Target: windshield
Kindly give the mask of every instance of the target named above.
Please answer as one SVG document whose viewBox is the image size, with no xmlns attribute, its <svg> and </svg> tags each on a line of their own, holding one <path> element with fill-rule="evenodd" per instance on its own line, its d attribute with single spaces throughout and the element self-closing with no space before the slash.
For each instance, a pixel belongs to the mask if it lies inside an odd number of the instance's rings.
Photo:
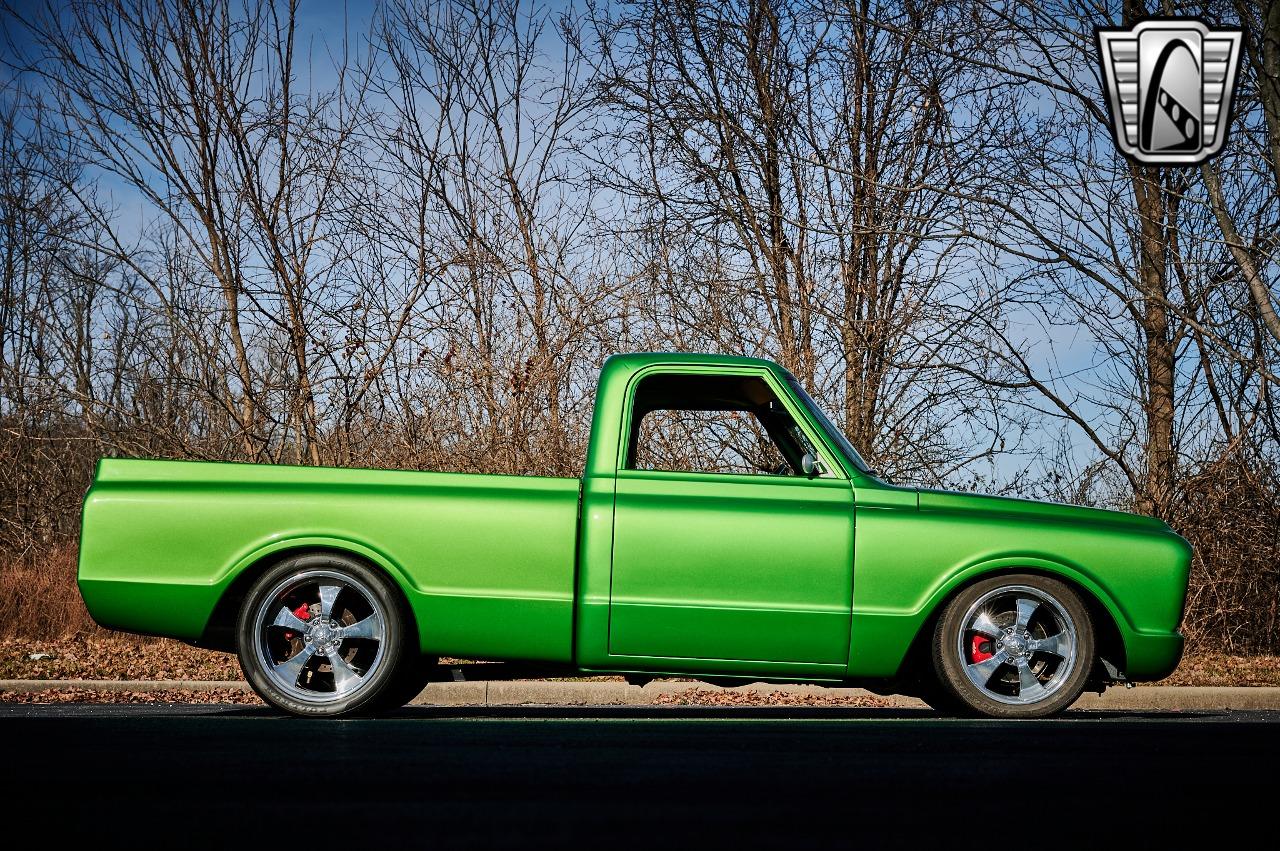
<svg viewBox="0 0 1280 851">
<path fill-rule="evenodd" d="M 831 421 L 793 376 L 788 375 L 787 381 L 793 392 L 809 413 L 811 417 L 826 434 L 829 438 L 857 469 L 865 473 L 873 474 L 871 469 L 846 437 Z"/>
</svg>

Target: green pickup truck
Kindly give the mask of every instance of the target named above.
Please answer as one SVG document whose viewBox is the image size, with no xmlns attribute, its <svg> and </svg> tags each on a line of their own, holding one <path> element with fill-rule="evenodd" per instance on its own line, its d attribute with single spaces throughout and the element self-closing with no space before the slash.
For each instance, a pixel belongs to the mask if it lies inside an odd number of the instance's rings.
<svg viewBox="0 0 1280 851">
<path fill-rule="evenodd" d="M 400 706 L 441 670 L 439 656 L 508 663 L 472 666 L 495 677 L 504 667 L 524 675 L 623 674 L 635 680 L 674 675 L 718 682 L 780 681 L 857 685 L 919 696 L 943 712 L 1034 718 L 1065 710 L 1088 687 L 1165 677 L 1179 662 L 1183 641 L 1178 629 L 1187 590 L 1191 547 L 1160 520 L 1112 511 L 893 485 L 875 474 L 790 373 L 768 360 L 691 354 L 632 354 L 609 358 L 601 373 L 584 476 L 572 479 L 214 463 L 103 459 L 84 504 L 78 583 L 90 613 L 104 627 L 170 637 L 238 654 L 246 678 L 265 702 L 293 715 L 330 717 Z"/>
</svg>

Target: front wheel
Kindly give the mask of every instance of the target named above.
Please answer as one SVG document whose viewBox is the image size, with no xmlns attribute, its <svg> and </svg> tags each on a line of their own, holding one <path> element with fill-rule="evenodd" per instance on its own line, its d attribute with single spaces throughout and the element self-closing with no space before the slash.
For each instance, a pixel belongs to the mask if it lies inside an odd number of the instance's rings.
<svg viewBox="0 0 1280 851">
<path fill-rule="evenodd" d="M 237 651 L 242 670 L 255 692 L 271 705 L 290 714 L 308 717 L 335 717 L 383 709 L 400 694 L 406 672 L 416 661 L 416 648 L 412 646 L 410 622 L 398 592 L 380 573 L 357 561 L 339 555 L 318 553 L 293 557 L 272 568 L 254 583 L 242 606 L 237 625 Z"/>
<path fill-rule="evenodd" d="M 1086 607 L 1075 592 L 1061 581 L 1031 574 L 994 577 L 971 585 L 948 604 L 937 624 L 933 640 L 933 664 L 939 687 L 971 713 L 996 718 L 1037 718 L 1059 713 L 1076 701 L 1084 689 L 1094 658 L 1093 630 Z"/>
</svg>

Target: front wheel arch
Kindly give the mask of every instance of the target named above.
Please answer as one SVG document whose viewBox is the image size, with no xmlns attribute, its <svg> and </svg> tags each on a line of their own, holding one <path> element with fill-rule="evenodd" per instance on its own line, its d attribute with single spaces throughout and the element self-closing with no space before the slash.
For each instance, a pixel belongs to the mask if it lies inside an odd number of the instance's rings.
<svg viewBox="0 0 1280 851">
<path fill-rule="evenodd" d="M 1012 575 L 989 575 L 950 600 L 936 621 L 931 644 L 931 660 L 938 691 L 952 700 L 942 711 L 981 717 L 1019 719 L 1047 717 L 1058 714 L 1072 705 L 1089 684 L 1097 657 L 1092 618 L 1078 591 L 1057 577 L 1023 572 Z"/>
<path fill-rule="evenodd" d="M 930 659 L 932 638 L 939 619 L 951 601 L 977 582 L 1004 575 L 1031 574 L 1056 580 L 1067 585 L 1078 595 L 1088 611 L 1095 635 L 1095 666 L 1101 666 L 1097 659 L 1106 659 L 1122 672 L 1126 669 L 1126 649 L 1114 612 L 1092 589 L 1070 573 L 1043 567 L 1020 564 L 998 567 L 971 574 L 935 598 L 928 608 L 928 614 L 923 620 L 905 656 L 896 679 L 913 686 L 919 686 L 921 679 L 931 676 L 932 667 Z M 1094 678 L 1100 681 L 1105 677 L 1105 671 L 1095 669 Z"/>
</svg>

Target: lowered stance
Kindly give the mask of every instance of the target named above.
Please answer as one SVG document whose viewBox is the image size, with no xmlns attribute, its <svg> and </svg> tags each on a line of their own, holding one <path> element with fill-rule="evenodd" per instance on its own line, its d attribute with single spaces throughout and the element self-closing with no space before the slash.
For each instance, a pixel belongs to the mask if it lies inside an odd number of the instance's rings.
<svg viewBox="0 0 1280 851">
<path fill-rule="evenodd" d="M 1065 709 L 1088 687 L 1164 677 L 1176 667 L 1184 641 L 1177 630 L 1188 586 L 1189 545 L 1159 520 L 1119 512 L 892 485 L 878 478 L 787 370 L 765 360 L 705 355 L 637 354 L 609 358 L 600 378 L 584 477 L 575 479 L 103 459 L 84 506 L 78 582 L 92 616 L 105 627 L 166 636 L 237 653 L 249 683 L 266 702 L 298 716 L 334 716 L 385 709 L 405 703 L 438 671 L 437 656 L 517 663 L 474 667 L 522 674 L 623 673 L 637 679 L 679 674 L 716 682 L 787 681 L 857 685 L 918 695 L 941 710 L 1010 718 L 1045 716 Z"/>
</svg>

